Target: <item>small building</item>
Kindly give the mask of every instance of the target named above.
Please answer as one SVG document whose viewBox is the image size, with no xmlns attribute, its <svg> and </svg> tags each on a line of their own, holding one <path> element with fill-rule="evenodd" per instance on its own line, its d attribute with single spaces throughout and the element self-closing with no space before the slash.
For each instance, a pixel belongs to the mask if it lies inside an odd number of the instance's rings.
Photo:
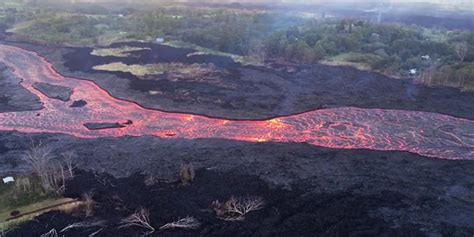
<svg viewBox="0 0 474 237">
<path fill-rule="evenodd" d="M 417 69 L 410 69 L 409 72 L 410 75 L 416 75 L 417 73 Z"/>
<path fill-rule="evenodd" d="M 425 55 L 420 57 L 424 60 L 430 60 L 430 56 L 429 55 Z"/>
<path fill-rule="evenodd" d="M 4 178 L 3 179 L 3 183 L 8 184 L 6 183 L 14 182 L 15 181 L 13 177 L 9 176 Z"/>
<path fill-rule="evenodd" d="M 159 44 L 166 42 L 165 41 L 165 39 L 163 38 L 156 38 L 155 42 Z"/>
</svg>

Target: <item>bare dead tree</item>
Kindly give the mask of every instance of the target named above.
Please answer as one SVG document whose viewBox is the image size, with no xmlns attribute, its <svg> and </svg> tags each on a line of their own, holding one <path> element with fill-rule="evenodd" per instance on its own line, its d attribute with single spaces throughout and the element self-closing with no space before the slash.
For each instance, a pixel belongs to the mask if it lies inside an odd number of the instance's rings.
<svg viewBox="0 0 474 237">
<path fill-rule="evenodd" d="M 55 181 L 56 193 L 61 194 L 63 194 L 65 190 L 66 184 L 65 185 L 66 177 L 63 165 L 60 162 L 58 165 L 59 169 L 58 172 L 54 172 L 53 174 L 54 174 L 52 178 Z M 59 176 L 58 174 L 59 172 Z"/>
<path fill-rule="evenodd" d="M 76 167 L 73 161 L 74 161 L 74 158 L 76 158 L 76 154 L 74 152 L 70 151 L 66 152 L 61 154 L 63 159 L 63 163 L 64 163 L 68 172 L 69 179 L 74 177 L 74 170 Z"/>
<path fill-rule="evenodd" d="M 77 222 L 69 225 L 62 229 L 59 233 L 65 232 L 71 229 L 84 228 L 98 227 L 102 227 L 105 226 L 105 221 L 98 221 L 92 222 L 88 221 L 84 221 L 82 222 Z"/>
<path fill-rule="evenodd" d="M 118 228 L 122 228 L 134 226 L 139 227 L 145 230 L 145 234 L 147 235 L 153 233 L 156 229 L 151 225 L 149 217 L 149 212 L 147 209 L 141 208 L 140 209 L 128 217 L 122 220 L 121 222 L 121 226 Z"/>
<path fill-rule="evenodd" d="M 180 219 L 177 221 L 173 221 L 175 222 L 168 223 L 160 227 L 160 230 L 169 229 L 195 229 L 199 228 L 201 224 L 196 218 L 187 216 L 189 217 Z"/>
<path fill-rule="evenodd" d="M 21 177 L 17 177 L 15 181 L 15 185 L 17 192 L 24 193 L 26 193 L 31 192 L 32 188 L 32 183 L 29 177 L 27 176 L 19 176 Z"/>
<path fill-rule="evenodd" d="M 99 233 L 104 229 L 102 228 L 100 228 L 100 229 L 88 235 L 88 237 L 93 237 Z"/>
<path fill-rule="evenodd" d="M 116 185 L 112 183 L 112 181 L 108 178 L 109 177 L 105 175 L 101 175 L 97 173 L 94 173 L 94 178 L 95 176 L 96 181 L 104 186 L 110 185 L 112 187 L 116 187 Z"/>
<path fill-rule="evenodd" d="M 22 158 L 22 160 L 32 167 L 33 170 L 40 179 L 41 184 L 43 188 L 46 192 L 54 190 L 54 185 L 51 179 L 52 173 L 54 173 L 54 169 L 52 165 L 52 161 L 54 157 L 52 154 L 52 150 L 50 147 L 44 146 L 41 142 L 37 143 L 32 142 L 29 149 L 26 153 Z"/>
<path fill-rule="evenodd" d="M 456 44 L 455 45 L 455 50 L 459 60 L 460 60 L 461 63 L 465 61 L 464 60 L 467 50 L 467 43 L 465 42 L 461 42 Z"/>
<path fill-rule="evenodd" d="M 48 232 L 45 233 L 40 236 L 41 237 L 58 237 L 58 233 L 57 233 L 56 229 L 52 228 L 54 229 L 52 229 Z"/>
<path fill-rule="evenodd" d="M 211 206 L 216 213 L 217 217 L 227 221 L 237 221 L 244 220 L 247 213 L 258 210 L 263 209 L 265 204 L 264 200 L 260 197 L 246 196 L 248 197 L 242 197 L 238 198 L 232 197 L 227 201 L 225 203 L 221 203 L 217 200 L 212 203 Z"/>
<path fill-rule="evenodd" d="M 83 207 L 84 207 L 86 216 L 92 216 L 94 212 L 94 208 L 96 203 L 95 202 L 93 199 L 94 193 L 90 192 L 88 192 L 83 194 L 82 193 L 81 201 L 82 199 Z"/>
</svg>

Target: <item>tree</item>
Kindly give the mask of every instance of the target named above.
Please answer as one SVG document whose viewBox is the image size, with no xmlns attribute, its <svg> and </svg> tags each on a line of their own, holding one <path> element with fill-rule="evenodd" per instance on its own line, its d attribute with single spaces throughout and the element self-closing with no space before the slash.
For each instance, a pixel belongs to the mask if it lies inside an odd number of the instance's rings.
<svg viewBox="0 0 474 237">
<path fill-rule="evenodd" d="M 316 44 L 313 49 L 314 59 L 316 61 L 323 59 L 326 55 L 326 51 L 325 50 L 321 45 L 322 44 Z"/>
<path fill-rule="evenodd" d="M 26 153 L 22 158 L 27 164 L 31 166 L 35 173 L 40 179 L 42 186 L 45 191 L 48 191 L 52 189 L 53 183 L 50 179 L 51 173 L 51 168 L 53 156 L 52 155 L 52 150 L 48 147 L 44 146 L 41 142 L 36 144 L 32 142 L 29 149 Z"/>
<path fill-rule="evenodd" d="M 340 21 L 339 22 L 336 27 L 336 28 L 338 32 L 342 32 L 345 31 L 346 26 L 346 22 L 347 23 L 345 19 L 344 19 Z"/>
<path fill-rule="evenodd" d="M 75 166 L 73 161 L 76 156 L 77 155 L 73 152 L 66 152 L 62 154 L 63 160 L 63 162 L 67 170 L 70 179 L 74 177 L 74 172 Z"/>
<path fill-rule="evenodd" d="M 214 210 L 218 218 L 228 221 L 240 221 L 245 219 L 245 215 L 251 212 L 263 209 L 265 205 L 265 201 L 260 197 L 246 196 L 248 197 L 240 197 L 238 198 L 232 197 L 226 202 L 222 203 L 217 200 L 212 202 L 211 206 Z"/>
<path fill-rule="evenodd" d="M 461 64 L 464 60 L 467 50 L 467 43 L 465 42 L 461 42 L 456 44 L 455 45 L 455 50 L 458 58 Z"/>
<path fill-rule="evenodd" d="M 42 144 L 41 142 L 37 143 L 32 143 L 29 149 L 26 153 L 22 158 L 33 170 L 40 180 L 40 182 L 44 192 L 48 193 L 53 191 L 58 192 L 62 192 L 64 189 L 65 178 L 64 167 L 56 162 L 54 162 L 54 158 L 51 148 Z"/>
<path fill-rule="evenodd" d="M 196 218 L 187 216 L 189 217 L 180 219 L 180 220 L 169 223 L 166 224 L 160 227 L 160 230 L 171 229 L 198 229 L 201 224 Z"/>
<path fill-rule="evenodd" d="M 261 42 L 263 41 L 257 40 L 251 40 L 250 43 L 248 55 L 253 58 L 260 62 L 264 62 L 266 58 L 266 51 L 264 43 Z"/>
<path fill-rule="evenodd" d="M 134 226 L 139 227 L 145 230 L 145 234 L 147 235 L 152 233 L 156 230 L 155 229 L 150 223 L 149 212 L 147 209 L 141 208 L 140 209 L 128 217 L 122 220 L 121 225 L 119 228 L 129 227 Z"/>
</svg>

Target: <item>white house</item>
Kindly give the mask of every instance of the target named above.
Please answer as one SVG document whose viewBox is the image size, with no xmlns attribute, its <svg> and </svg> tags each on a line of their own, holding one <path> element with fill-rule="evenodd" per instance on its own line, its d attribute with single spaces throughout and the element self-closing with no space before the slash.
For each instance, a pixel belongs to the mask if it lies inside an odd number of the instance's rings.
<svg viewBox="0 0 474 237">
<path fill-rule="evenodd" d="M 3 183 L 8 184 L 6 183 L 14 182 L 15 181 L 13 177 L 9 176 L 4 178 L 3 179 Z"/>
</svg>

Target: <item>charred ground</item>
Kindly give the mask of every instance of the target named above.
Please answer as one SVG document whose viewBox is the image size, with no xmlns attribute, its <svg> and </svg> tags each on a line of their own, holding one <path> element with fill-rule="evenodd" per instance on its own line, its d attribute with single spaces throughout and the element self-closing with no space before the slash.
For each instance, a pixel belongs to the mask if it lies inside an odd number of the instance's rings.
<svg viewBox="0 0 474 237">
<path fill-rule="evenodd" d="M 200 55 L 186 56 L 195 51 L 147 43 L 132 42 L 115 44 L 110 47 L 130 46 L 151 48 L 151 50 L 144 50 L 131 53 L 131 58 L 91 56 L 92 48 L 57 48 L 53 49 L 25 44 L 20 46 L 36 50 L 48 58 L 61 73 L 67 76 L 73 76 L 95 81 L 115 97 L 136 102 L 144 107 L 175 112 L 185 112 L 232 119 L 260 119 L 295 114 L 315 109 L 351 106 L 363 108 L 375 108 L 425 111 L 441 113 L 470 119 L 474 118 L 471 112 L 474 108 L 474 104 L 465 101 L 474 101 L 474 92 L 462 92 L 457 89 L 444 87 L 432 88 L 417 84 L 411 79 L 394 79 L 375 73 L 363 71 L 348 67 L 339 67 L 320 65 L 291 65 L 275 62 L 266 67 L 243 65 L 234 62 L 230 57 L 211 55 Z M 142 65 L 152 63 L 212 64 L 227 71 L 227 75 L 220 77 L 218 83 L 211 84 L 203 80 L 171 80 L 165 75 L 156 76 L 152 81 L 126 72 L 107 72 L 94 70 L 93 66 L 123 61 L 126 65 L 137 64 Z M 158 91 L 160 94 L 150 94 L 149 91 Z"/>
<path fill-rule="evenodd" d="M 71 224 L 81 221 L 107 220 L 103 226 L 73 229 L 63 232 L 69 236 L 84 236 L 103 228 L 99 235 L 104 236 L 133 236 L 140 232 L 139 228 L 118 229 L 120 218 L 128 216 L 131 210 L 138 209 L 145 204 L 151 213 L 151 224 L 162 225 L 181 217 L 192 216 L 199 219 L 202 223 L 200 230 L 191 231 L 181 230 L 162 230 L 151 236 L 291 236 L 305 236 L 317 234 L 321 236 L 350 235 L 362 236 L 367 235 L 390 236 L 418 236 L 422 233 L 413 225 L 402 225 L 398 228 L 391 228 L 389 223 L 371 216 L 368 210 L 383 208 L 402 208 L 408 206 L 403 202 L 406 197 L 398 193 L 388 192 L 372 195 L 351 194 L 350 191 L 333 194 L 308 193 L 304 184 L 292 191 L 275 189 L 269 189 L 265 182 L 254 176 L 244 176 L 230 173 L 222 174 L 203 170 L 198 172 L 196 181 L 190 186 L 181 186 L 176 183 L 164 183 L 148 186 L 144 184 L 145 177 L 137 175 L 122 179 L 118 179 L 105 175 L 101 177 L 109 182 L 105 185 L 97 181 L 97 176 L 90 173 L 80 172 L 76 178 L 68 184 L 67 196 L 79 199 L 84 192 L 92 191 L 97 204 L 93 218 L 87 218 L 55 212 L 48 213 L 12 232 L 10 236 L 23 236 L 40 235 L 54 228 L 60 230 Z M 249 214 L 243 222 L 228 222 L 216 218 L 209 204 L 215 200 L 225 200 L 236 194 L 243 195 L 259 195 L 266 199 L 266 210 Z M 448 226 L 445 231 L 450 231 Z"/>
<path fill-rule="evenodd" d="M 68 215 L 57 213 L 48 213 L 39 217 L 37 221 L 26 223 L 10 236 L 24 236 L 28 233 L 44 233 L 53 228 L 61 229 L 72 223 L 87 220 L 108 220 L 103 235 L 111 235 L 140 233 L 139 229 L 116 230 L 118 219 L 125 217 L 140 206 L 150 208 L 152 221 L 156 227 L 191 214 L 203 222 L 203 227 L 196 231 L 158 232 L 157 235 L 194 236 L 200 234 L 218 236 L 224 233 L 239 236 L 268 236 L 273 235 L 286 236 L 293 232 L 304 237 L 318 232 L 322 236 L 346 235 L 350 233 L 362 236 L 416 236 L 434 234 L 468 236 L 473 231 L 472 208 L 474 165 L 473 161 L 453 161 L 430 159 L 404 152 L 385 152 L 365 150 L 347 150 L 320 148 L 303 144 L 265 143 L 252 143 L 213 139 L 186 140 L 182 139 L 162 139 L 154 137 L 137 137 L 90 139 L 80 139 L 64 135 L 33 134 L 29 135 L 12 132 L 2 132 L 0 138 L 3 160 L 1 167 L 4 172 L 19 171 L 27 168 L 18 159 L 27 148 L 30 140 L 41 141 L 50 144 L 56 154 L 73 150 L 77 155 L 77 168 L 83 170 L 68 185 L 67 196 L 75 198 L 91 190 L 98 204 L 94 218 L 86 218 L 82 215 Z M 208 206 L 214 200 L 225 200 L 234 195 L 248 195 L 263 196 L 267 203 L 265 210 L 254 212 L 243 222 L 226 222 L 216 218 Z M 190 186 L 182 186 L 177 183 L 177 174 L 181 164 L 192 163 L 198 171 L 195 180 Z M 81 229 L 70 232 L 71 236 L 80 236 L 94 231 Z M 144 180 L 152 176 L 161 181 L 146 187 Z M 129 210 L 118 210 L 125 205 Z"/>
<path fill-rule="evenodd" d="M 4 65 L 0 64 L 0 112 L 24 111 L 35 110 L 39 110 L 43 108 L 43 106 L 38 97 L 24 88 L 20 85 L 21 79 L 15 77 L 14 73 L 10 70 Z"/>
</svg>

